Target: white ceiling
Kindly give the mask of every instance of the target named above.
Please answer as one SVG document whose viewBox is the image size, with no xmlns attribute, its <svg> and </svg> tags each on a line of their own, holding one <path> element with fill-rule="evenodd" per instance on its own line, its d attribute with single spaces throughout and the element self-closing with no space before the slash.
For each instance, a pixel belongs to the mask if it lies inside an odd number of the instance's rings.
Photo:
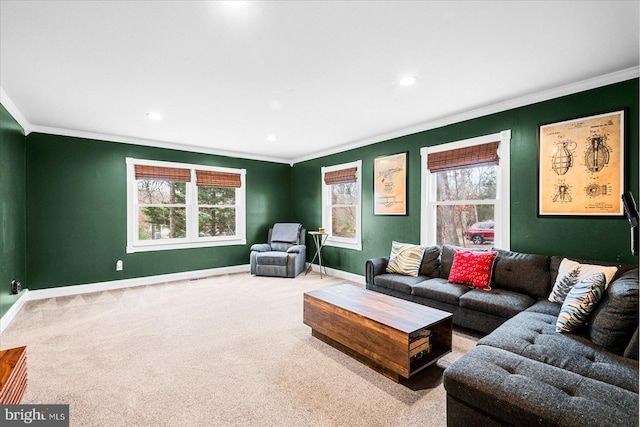
<svg viewBox="0 0 640 427">
<path fill-rule="evenodd" d="M 458 1 L 272 1 L 246 2 L 243 8 L 229 8 L 219 1 L 0 1 L 0 85 L 5 104 L 12 104 L 27 125 L 26 131 L 40 131 L 218 153 L 290 163 L 378 141 L 513 105 L 513 101 L 578 89 L 603 79 L 627 79 L 638 76 L 640 1 Z M 406 88 L 398 84 L 399 78 L 413 74 L 418 82 Z M 145 113 L 153 111 L 162 114 L 162 121 L 151 121 Z M 276 135 L 277 141 L 267 141 L 267 135 Z"/>
</svg>

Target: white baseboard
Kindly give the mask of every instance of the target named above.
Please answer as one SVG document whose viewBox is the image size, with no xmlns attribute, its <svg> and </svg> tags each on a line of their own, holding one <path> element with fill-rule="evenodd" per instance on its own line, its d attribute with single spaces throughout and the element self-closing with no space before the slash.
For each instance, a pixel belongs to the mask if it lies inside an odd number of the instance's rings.
<svg viewBox="0 0 640 427">
<path fill-rule="evenodd" d="M 366 282 L 365 276 L 360 275 L 326 267 L 323 267 L 322 273 L 354 282 L 364 285 Z M 320 272 L 318 264 L 312 264 L 312 270 L 319 273 Z"/>
<path fill-rule="evenodd" d="M 212 276 L 245 272 L 250 270 L 250 265 L 240 265 L 236 266 L 190 271 L 161 275 L 94 283 L 88 284 L 49 288 L 30 291 L 29 300 L 34 300 L 73 295 L 111 290 L 174 281 L 196 279 Z"/>
<path fill-rule="evenodd" d="M 34 290 L 25 289 L 23 293 L 0 320 L 0 335 L 4 331 L 27 301 L 74 295 L 140 286 L 172 281 L 196 279 L 219 275 L 250 272 L 250 265 L 242 265 L 192 271 L 136 278 L 94 283 L 90 284 L 74 285 Z M 365 277 L 360 275 L 330 268 L 326 268 L 326 274 L 361 284 L 365 284 Z M 312 264 L 313 271 L 319 272 L 318 265 Z"/>
<path fill-rule="evenodd" d="M 25 288 L 20 296 L 16 301 L 9 309 L 5 315 L 0 318 L 0 336 L 6 328 L 22 308 L 25 302 L 29 300 L 29 290 Z"/>
</svg>

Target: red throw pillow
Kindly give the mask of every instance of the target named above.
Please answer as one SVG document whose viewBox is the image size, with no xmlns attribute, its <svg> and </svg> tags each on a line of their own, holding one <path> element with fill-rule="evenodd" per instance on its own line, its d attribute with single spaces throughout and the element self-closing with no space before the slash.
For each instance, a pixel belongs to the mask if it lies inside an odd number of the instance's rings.
<svg viewBox="0 0 640 427">
<path fill-rule="evenodd" d="M 448 280 L 448 282 L 468 285 L 487 290 L 491 290 L 490 286 L 493 269 L 493 265 L 498 252 L 477 252 L 458 249 L 455 249 L 454 257 Z"/>
</svg>

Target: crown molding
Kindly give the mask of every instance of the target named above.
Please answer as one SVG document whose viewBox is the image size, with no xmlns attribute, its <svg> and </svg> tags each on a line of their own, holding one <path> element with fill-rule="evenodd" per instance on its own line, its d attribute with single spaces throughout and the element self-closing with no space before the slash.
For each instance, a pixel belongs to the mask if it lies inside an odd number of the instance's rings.
<svg viewBox="0 0 640 427">
<path fill-rule="evenodd" d="M 23 129 L 25 136 L 29 134 L 31 130 L 31 126 L 30 124 L 18 109 L 13 102 L 6 93 L 2 87 L 0 87 L 0 102 L 11 115 L 18 123 Z"/>
<path fill-rule="evenodd" d="M 380 142 L 465 121 L 488 115 L 497 113 L 553 99 L 640 77 L 640 66 L 630 68 L 547 90 L 459 113 L 393 131 L 387 133 L 348 143 L 337 148 L 315 152 L 292 160 L 292 164 L 315 159 L 322 157 L 347 151 Z"/>
<path fill-rule="evenodd" d="M 229 157 L 270 162 L 288 164 L 292 165 L 290 159 L 285 159 L 266 156 L 254 155 L 246 153 L 215 149 L 180 143 L 139 138 L 108 134 L 61 128 L 33 125 L 30 132 L 37 133 L 43 133 L 61 136 L 76 137 L 80 138 L 127 144 L 153 147 L 207 154 Z"/>
<path fill-rule="evenodd" d="M 188 144 L 154 140 L 60 128 L 35 125 L 30 124 L 7 95 L 0 86 L 0 102 L 16 120 L 24 130 L 25 135 L 34 132 L 128 144 L 146 146 L 215 155 L 293 165 L 301 162 L 315 159 L 339 153 L 392 139 L 465 121 L 576 93 L 640 77 L 640 66 L 626 69 L 547 90 L 444 117 L 344 144 L 336 148 L 319 151 L 298 158 L 290 159 L 256 155 L 247 153 L 207 148 Z"/>
</svg>

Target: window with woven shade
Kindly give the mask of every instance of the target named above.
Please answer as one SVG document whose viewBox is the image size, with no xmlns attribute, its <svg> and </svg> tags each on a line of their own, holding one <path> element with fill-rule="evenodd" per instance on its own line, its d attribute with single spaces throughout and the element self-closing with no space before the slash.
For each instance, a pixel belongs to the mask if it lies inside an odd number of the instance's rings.
<svg viewBox="0 0 640 427">
<path fill-rule="evenodd" d="M 198 237 L 231 236 L 235 234 L 236 230 L 236 189 L 241 187 L 241 174 L 235 173 L 205 170 L 196 170 L 196 181 L 198 196 Z"/>
<path fill-rule="evenodd" d="M 244 170 L 127 158 L 128 210 L 127 252 L 173 249 L 246 243 Z"/>
<path fill-rule="evenodd" d="M 509 231 L 508 204 L 510 130 L 499 133 L 421 149 L 423 166 L 422 197 L 421 239 L 424 244 L 448 245 L 478 249 L 486 249 L 492 244 L 498 247 L 509 249 Z"/>
<path fill-rule="evenodd" d="M 358 161 L 349 163 L 322 168 L 322 204 L 323 208 L 322 215 L 322 226 L 328 231 L 327 245 L 352 249 L 361 250 L 361 179 L 362 161 Z"/>
</svg>

